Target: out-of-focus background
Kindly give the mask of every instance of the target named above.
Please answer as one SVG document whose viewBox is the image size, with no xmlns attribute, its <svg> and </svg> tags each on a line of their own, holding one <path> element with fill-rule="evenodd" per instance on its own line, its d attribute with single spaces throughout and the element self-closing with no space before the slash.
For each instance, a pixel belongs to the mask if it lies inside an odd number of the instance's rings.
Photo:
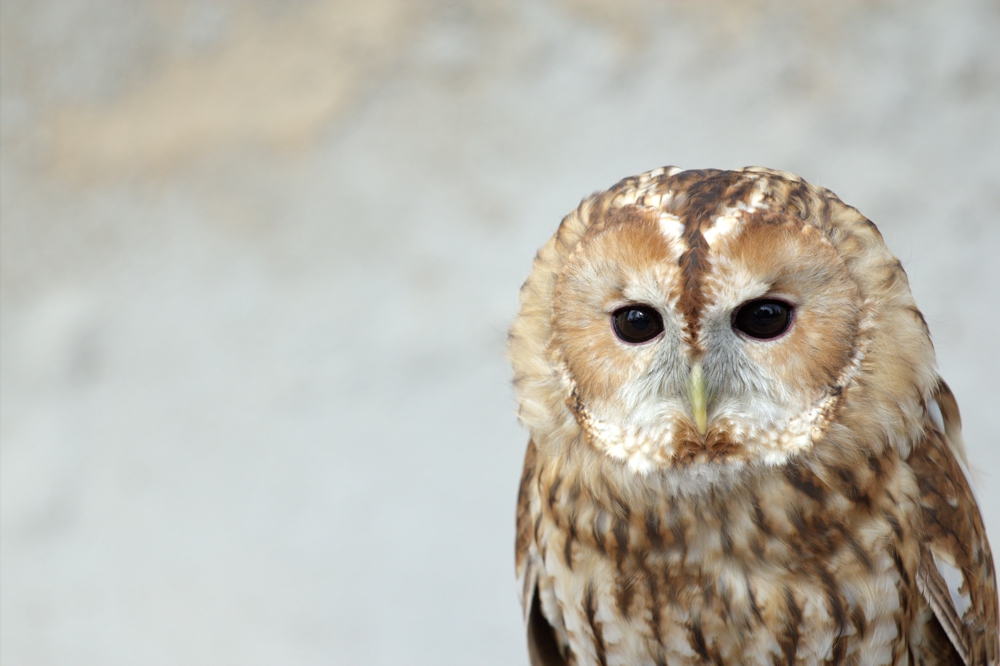
<svg viewBox="0 0 1000 666">
<path fill-rule="evenodd" d="M 874 220 L 904 264 L 935 338 L 941 370 L 959 399 L 987 526 L 1000 547 L 1000 345 L 1000 4 L 995 0 L 848 0 L 837 2 L 738 0 L 365 0 L 3 0 L 0 11 L 2 59 L 2 242 L 0 656 L 4 664 L 526 664 L 512 564 L 514 501 L 526 436 L 515 420 L 504 353 L 505 335 L 535 251 L 582 197 L 623 177 L 665 164 L 730 168 L 758 164 L 789 170 L 834 191 Z"/>
</svg>

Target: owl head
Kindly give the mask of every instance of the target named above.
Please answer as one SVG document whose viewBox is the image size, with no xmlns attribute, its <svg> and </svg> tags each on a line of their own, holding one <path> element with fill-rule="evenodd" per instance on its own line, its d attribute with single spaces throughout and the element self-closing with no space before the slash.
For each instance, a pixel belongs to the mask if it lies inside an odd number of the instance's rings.
<svg viewBox="0 0 1000 666">
<path fill-rule="evenodd" d="M 635 476 L 714 474 L 717 470 L 773 467 L 821 446 L 836 455 L 857 456 L 874 447 L 907 447 L 920 431 L 926 402 L 936 383 L 933 348 L 899 261 L 889 252 L 874 224 L 829 192 L 790 174 L 756 167 L 737 171 L 683 170 L 669 166 L 631 178 L 589 198 L 563 220 L 555 236 L 541 249 L 521 293 L 521 311 L 510 332 L 510 348 L 520 415 L 541 452 L 588 455 L 598 464 Z"/>
</svg>

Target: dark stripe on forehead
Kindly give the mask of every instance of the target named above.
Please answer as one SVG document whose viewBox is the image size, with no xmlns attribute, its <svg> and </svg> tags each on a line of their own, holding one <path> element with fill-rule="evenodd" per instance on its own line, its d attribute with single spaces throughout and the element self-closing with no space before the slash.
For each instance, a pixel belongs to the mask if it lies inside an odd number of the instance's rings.
<svg viewBox="0 0 1000 666">
<path fill-rule="evenodd" d="M 686 320 L 685 332 L 688 344 L 695 349 L 698 345 L 698 334 L 700 313 L 704 305 L 704 296 L 701 286 L 702 278 L 707 269 L 707 257 L 708 245 L 698 225 L 689 224 L 685 221 L 683 239 L 688 249 L 680 257 L 681 276 L 682 282 L 678 306 Z"/>
<path fill-rule="evenodd" d="M 702 281 L 709 268 L 709 246 L 702 232 L 709 228 L 722 208 L 733 205 L 749 196 L 756 178 L 751 175 L 739 172 L 707 170 L 681 172 L 670 179 L 666 185 L 676 193 L 666 211 L 675 215 L 681 220 L 684 228 L 682 238 L 687 248 L 679 259 L 682 281 L 678 302 L 678 306 L 685 320 L 685 334 L 687 343 L 694 349 L 700 351 L 698 342 L 701 312 L 706 304 Z"/>
</svg>

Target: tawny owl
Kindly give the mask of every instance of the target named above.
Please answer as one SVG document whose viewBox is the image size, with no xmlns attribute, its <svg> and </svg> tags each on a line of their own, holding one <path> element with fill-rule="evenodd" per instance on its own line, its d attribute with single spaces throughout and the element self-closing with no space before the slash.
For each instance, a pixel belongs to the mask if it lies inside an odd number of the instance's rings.
<svg viewBox="0 0 1000 666">
<path fill-rule="evenodd" d="M 936 370 L 932 344 L 900 263 L 888 250 L 874 224 L 826 190 L 786 173 L 759 168 L 732 171 L 661 169 L 625 180 L 579 204 L 536 257 L 509 340 L 520 419 L 531 430 L 517 508 L 516 560 L 532 664 L 998 664 L 998 606 L 993 561 L 967 473 L 957 403 Z"/>
</svg>

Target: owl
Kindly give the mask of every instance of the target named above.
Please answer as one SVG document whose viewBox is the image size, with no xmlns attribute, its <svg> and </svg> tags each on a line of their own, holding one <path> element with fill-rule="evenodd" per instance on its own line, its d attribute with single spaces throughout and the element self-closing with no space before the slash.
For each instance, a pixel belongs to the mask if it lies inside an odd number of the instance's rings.
<svg viewBox="0 0 1000 666">
<path fill-rule="evenodd" d="M 997 664 L 1000 656 L 994 563 L 969 479 L 956 399 L 935 370 L 935 357 L 925 320 L 915 305 L 901 264 L 888 250 L 874 224 L 829 191 L 787 173 L 760 168 L 729 171 L 668 168 L 631 177 L 583 201 L 539 252 L 521 294 L 521 310 L 508 335 L 520 419 L 530 433 L 517 505 L 516 562 L 530 657 L 533 665 L 830 664 Z"/>
</svg>

